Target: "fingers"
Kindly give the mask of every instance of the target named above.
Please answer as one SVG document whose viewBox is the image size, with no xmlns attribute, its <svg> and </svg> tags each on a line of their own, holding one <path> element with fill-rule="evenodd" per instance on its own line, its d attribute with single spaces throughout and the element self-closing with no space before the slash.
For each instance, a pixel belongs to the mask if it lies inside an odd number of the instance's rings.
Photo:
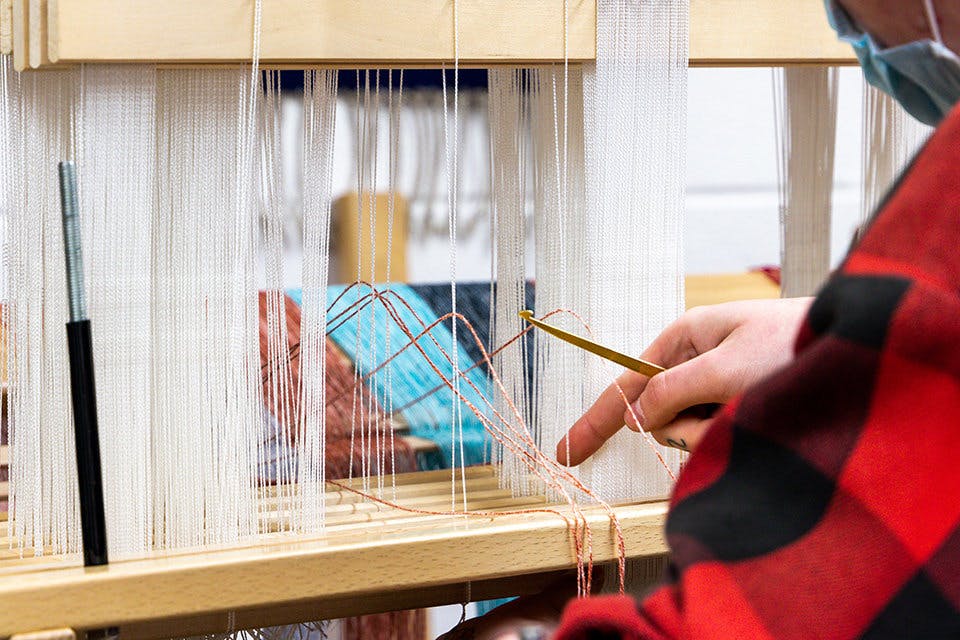
<svg viewBox="0 0 960 640">
<path fill-rule="evenodd" d="M 693 451 L 699 444 L 706 432 L 713 423 L 714 418 L 704 418 L 691 414 L 681 414 L 678 418 L 665 427 L 651 432 L 652 437 L 662 445 L 686 451 Z"/>
<path fill-rule="evenodd" d="M 618 378 L 616 383 L 608 387 L 580 419 L 576 421 L 567 434 L 558 444 L 556 454 L 557 460 L 568 466 L 576 466 L 598 450 L 602 445 L 625 425 L 634 430 L 640 430 L 636 422 L 624 410 L 626 405 L 634 403 L 642 394 L 649 381 L 656 381 L 663 373 L 651 379 L 632 372 L 626 372 Z M 641 358 L 666 367 L 673 367 L 698 355 L 692 340 L 692 333 L 700 322 L 696 320 L 699 314 L 693 314 L 692 322 L 689 314 L 667 327 L 642 354 Z"/>
<path fill-rule="evenodd" d="M 698 355 L 693 340 L 693 334 L 696 329 L 695 324 L 688 318 L 689 313 L 670 324 L 647 348 L 639 358 L 664 367 L 671 367 Z"/>
<path fill-rule="evenodd" d="M 576 466 L 595 452 L 624 425 L 623 417 L 624 395 L 627 402 L 633 402 L 639 397 L 648 379 L 632 371 L 628 371 L 621 375 L 614 384 L 609 386 L 581 418 L 576 421 L 567 434 L 557 445 L 557 460 L 568 466 Z"/>
<path fill-rule="evenodd" d="M 735 375 L 724 364 L 724 349 L 720 347 L 673 367 L 650 379 L 631 408 L 646 431 L 655 431 L 672 422 L 680 412 L 697 405 L 727 402 L 732 388 L 731 377 Z M 634 422 L 628 409 L 622 419 Z"/>
<path fill-rule="evenodd" d="M 679 412 L 693 405 L 727 401 L 730 387 L 728 381 L 721 373 L 716 356 L 717 348 L 743 319 L 742 306 L 727 304 L 692 309 L 666 328 L 641 355 L 643 359 L 668 368 L 665 372 L 649 379 L 628 371 L 618 379 L 624 393 L 622 397 L 616 385 L 611 385 L 573 426 L 557 446 L 557 460 L 569 466 L 578 465 L 595 452 L 624 425 L 637 431 L 639 422 L 645 430 L 660 428 L 674 420 Z M 633 404 L 636 418 L 626 409 L 626 404 Z"/>
</svg>

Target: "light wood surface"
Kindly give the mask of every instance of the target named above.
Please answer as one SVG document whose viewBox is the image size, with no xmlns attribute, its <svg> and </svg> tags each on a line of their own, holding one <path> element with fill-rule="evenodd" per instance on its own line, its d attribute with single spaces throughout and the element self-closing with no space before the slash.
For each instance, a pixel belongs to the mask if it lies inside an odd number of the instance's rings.
<svg viewBox="0 0 960 640">
<path fill-rule="evenodd" d="M 856 58 L 850 46 L 839 42 L 835 33 L 829 26 L 823 3 L 817 0 L 691 0 L 690 55 L 691 63 L 699 66 L 780 66 L 796 64 L 856 65 Z"/>
<path fill-rule="evenodd" d="M 28 4 L 28 0 L 12 0 L 12 33 L 11 31 L 13 63 L 16 70 L 21 71 L 28 68 L 28 27 L 27 20 L 29 12 Z"/>
<path fill-rule="evenodd" d="M 51 29 L 58 38 L 51 50 L 54 61 L 144 61 L 228 63 L 251 59 L 253 2 L 232 0 L 173 0 L 127 3 L 110 0 L 54 0 L 51 4 Z M 261 53 L 264 63 L 357 63 L 364 64 L 397 63 L 433 65 L 454 59 L 454 2 L 442 0 L 274 0 L 263 3 Z M 464 63 L 539 62 L 563 59 L 563 0 L 463 0 L 457 3 L 460 58 Z M 571 60 L 595 57 L 595 3 L 591 0 L 570 0 L 568 50 Z"/>
<path fill-rule="evenodd" d="M 363 201 L 355 191 L 335 199 L 332 208 L 331 248 L 335 256 L 336 273 L 334 282 L 350 283 L 358 280 L 371 281 L 370 264 L 374 266 L 372 283 L 405 282 L 407 278 L 408 203 L 400 194 L 393 194 L 392 227 L 390 223 L 391 198 L 389 193 L 378 193 L 371 199 L 370 194 L 364 194 Z M 363 265 L 361 273 L 357 273 L 358 264 Z M 375 231 L 371 238 L 371 225 Z M 387 271 L 389 261 L 389 279 Z"/>
<path fill-rule="evenodd" d="M 29 27 L 29 63 L 32 68 L 38 68 L 45 65 L 49 65 L 51 61 L 48 57 L 48 47 L 49 39 L 47 26 L 48 0 L 29 0 L 29 15 L 27 20 Z"/>
<path fill-rule="evenodd" d="M 13 4 L 12 0 L 0 0 L 0 55 L 6 55 L 12 53 L 13 8 Z"/>
<path fill-rule="evenodd" d="M 780 298 L 780 287 L 764 274 L 757 272 L 752 273 L 730 274 L 687 275 L 685 279 L 686 307 L 688 308 L 741 300 Z"/>
<path fill-rule="evenodd" d="M 423 587 L 408 591 L 366 594 L 361 598 L 326 599 L 273 606 L 248 608 L 227 613 L 223 612 L 207 613 L 195 616 L 158 619 L 122 625 L 123 640 L 148 640 L 223 633 L 238 629 L 280 625 L 331 618 L 338 615 L 345 617 L 392 610 L 401 610 L 455 604 L 467 598 L 468 591 L 471 600 L 478 601 L 538 593 L 564 576 L 568 572 L 548 572 L 526 576 L 471 581 L 468 586 L 464 584 Z"/>
<path fill-rule="evenodd" d="M 231 64 L 251 59 L 253 2 L 249 0 L 173 0 L 131 3 L 112 0 L 11 0 L 26 5 L 28 29 L 15 29 L 13 38 L 18 70 L 29 64 L 92 62 L 155 62 L 179 64 Z M 340 66 L 437 66 L 454 60 L 453 2 L 445 0 L 274 0 L 263 4 L 262 63 L 269 66 L 333 65 Z M 774 66 L 794 64 L 855 64 L 851 48 L 838 42 L 827 22 L 822 4 L 809 0 L 691 0 L 690 63 L 695 66 Z M 564 60 L 563 0 L 459 0 L 458 5 L 459 59 L 463 65 L 530 64 Z M 596 0 L 570 0 L 566 52 L 574 63 L 595 58 Z"/>
<path fill-rule="evenodd" d="M 30 633 L 20 634 L 12 636 L 9 640 L 76 640 L 76 634 L 74 630 L 69 628 L 62 628 L 58 629 L 52 629 Z"/>
<path fill-rule="evenodd" d="M 137 631 L 139 636 L 160 637 L 198 632 L 191 623 L 224 628 L 230 611 L 237 611 L 245 626 L 325 618 L 464 600 L 466 582 L 499 583 L 487 596 L 522 591 L 511 579 L 571 569 L 575 566 L 571 533 L 564 519 L 553 513 L 518 513 L 479 517 L 414 514 L 383 508 L 394 516 L 375 527 L 350 526 L 350 520 L 330 520 L 325 534 L 315 536 L 266 535 L 254 544 L 234 548 L 159 554 L 146 559 L 116 561 L 105 567 L 84 569 L 76 557 L 50 557 L 31 563 L 17 559 L 0 560 L 0 637 L 60 626 L 79 630 L 115 625 Z M 660 502 L 615 507 L 630 558 L 659 557 L 666 551 L 661 527 L 667 504 Z M 598 506 L 584 509 L 593 534 L 593 554 L 595 562 L 608 562 L 616 558 L 610 516 Z M 471 479 L 493 478 L 493 468 L 472 469 Z M 402 486 L 416 485 L 416 477 L 438 479 L 438 474 L 404 477 Z M 530 508 L 516 500 L 512 510 Z M 449 500 L 449 485 L 438 489 Z M 569 507 L 555 507 L 569 516 Z"/>
</svg>

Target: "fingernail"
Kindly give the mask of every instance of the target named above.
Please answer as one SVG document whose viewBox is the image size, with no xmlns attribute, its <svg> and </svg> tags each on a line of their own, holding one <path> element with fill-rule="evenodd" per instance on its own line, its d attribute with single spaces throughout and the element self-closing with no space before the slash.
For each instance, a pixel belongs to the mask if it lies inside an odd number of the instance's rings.
<svg viewBox="0 0 960 640">
<path fill-rule="evenodd" d="M 631 406 L 634 415 L 637 421 L 639 427 L 642 428 L 645 422 L 645 417 L 642 410 L 639 400 L 636 400 Z"/>
</svg>

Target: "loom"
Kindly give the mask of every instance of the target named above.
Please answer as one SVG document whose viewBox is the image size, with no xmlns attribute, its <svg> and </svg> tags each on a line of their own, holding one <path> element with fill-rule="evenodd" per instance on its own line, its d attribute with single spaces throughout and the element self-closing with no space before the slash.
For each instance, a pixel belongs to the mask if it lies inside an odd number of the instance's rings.
<svg viewBox="0 0 960 640">
<path fill-rule="evenodd" d="M 189 254 L 154 263 L 153 281 L 202 300 L 219 286 L 241 288 L 225 295 L 209 334 L 198 332 L 192 348 L 205 348 L 207 339 L 240 346 L 223 350 L 226 389 L 259 398 L 258 385 L 229 372 L 248 367 L 256 288 L 227 276 L 254 271 L 241 228 L 254 198 L 265 212 L 266 290 L 278 291 L 273 193 L 246 184 L 269 185 L 275 91 L 259 95 L 260 70 L 307 69 L 305 141 L 321 169 L 305 173 L 302 359 L 323 365 L 327 273 L 319 260 L 329 242 L 328 141 L 335 93 L 330 69 L 480 67 L 490 69 L 491 131 L 498 230 L 493 344 L 501 344 L 518 332 L 525 269 L 516 234 L 522 232 L 528 188 L 536 193 L 533 208 L 555 214 L 537 223 L 538 256 L 563 255 L 568 267 L 588 258 L 570 243 L 592 218 L 578 203 L 591 200 L 611 209 L 606 232 L 624 223 L 612 210 L 650 194 L 606 189 L 624 176 L 595 172 L 611 159 L 592 136 L 614 136 L 622 116 L 657 112 L 653 123 L 681 123 L 667 150 L 623 148 L 611 157 L 675 189 L 647 212 L 646 252 L 665 265 L 639 301 L 656 312 L 653 324 L 604 326 L 603 317 L 625 316 L 637 298 L 614 299 L 624 284 L 599 267 L 576 284 L 555 264 L 538 264 L 539 311 L 581 303 L 601 337 L 649 341 L 684 305 L 677 269 L 676 214 L 681 163 L 683 110 L 656 110 L 657 100 L 684 101 L 682 83 L 623 112 L 630 94 L 605 103 L 610 73 L 631 72 L 623 87 L 640 90 L 650 76 L 661 82 L 670 65 L 776 67 L 786 76 L 780 86 L 785 292 L 810 294 L 827 273 L 832 157 L 818 157 L 818 147 L 830 148 L 836 95 L 830 68 L 855 62 L 848 48 L 836 42 L 817 3 L 804 0 L 705 0 L 644 2 L 646 50 L 660 53 L 648 68 L 611 53 L 616 3 L 608 0 L 416 0 L 411 2 L 340 0 L 118 2 L 109 0 L 0 0 L 0 50 L 17 73 L 4 71 L 4 96 L 42 95 L 32 121 L 0 122 L 7 138 L 48 145 L 42 164 L 5 165 L 4 190 L 19 169 L 38 180 L 17 197 L 45 198 L 60 154 L 78 158 L 88 238 L 104 231 L 118 213 L 174 234 L 181 222 L 153 211 L 180 211 L 173 194 L 195 197 L 194 208 L 216 210 L 223 194 L 227 218 L 194 221 L 189 231 L 209 231 L 220 250 L 209 263 L 189 263 L 196 275 L 219 267 L 221 280 L 184 286 L 177 275 Z M 608 509 L 584 499 L 582 508 L 565 503 L 556 490 L 531 481 L 521 452 L 495 454 L 496 466 L 458 466 L 445 470 L 351 478 L 329 485 L 319 460 L 301 445 L 297 466 L 273 484 L 251 483 L 246 494 L 213 491 L 192 520 L 171 511 L 184 481 L 174 475 L 139 489 L 158 513 L 125 513 L 128 528 L 154 532 L 116 552 L 107 567 L 82 568 L 75 535 L 50 527 L 48 536 L 14 516 L 0 524 L 0 637 L 34 633 L 54 637 L 117 627 L 125 637 L 164 638 L 218 633 L 532 593 L 584 561 L 573 530 L 590 531 L 590 561 L 598 565 L 661 559 L 666 551 L 662 530 L 670 482 L 645 448 L 644 486 L 613 486 L 608 479 L 617 455 L 578 476 L 614 506 Z M 551 436 L 538 435 L 547 451 L 581 406 L 564 400 L 572 374 L 608 381 L 611 373 L 539 344 L 544 371 L 566 370 L 536 402 L 525 396 L 521 350 L 505 350 L 494 363 L 511 399 L 536 404 Z M 126 288 L 146 287 L 135 272 L 113 273 L 109 264 L 134 265 L 141 247 L 135 226 L 112 239 L 120 255 L 94 248 L 90 276 L 118 283 L 92 294 L 103 318 Z M 154 335 L 138 337 L 136 301 L 129 301 L 111 328 L 135 341 L 125 353 L 185 354 L 161 328 L 184 312 L 175 300 L 152 302 Z M 161 398 L 151 408 L 167 422 L 143 421 L 155 442 L 179 442 L 180 454 L 203 443 L 182 437 L 176 420 L 217 410 L 218 398 L 197 393 L 185 398 Z M 885 124 L 899 116 L 874 95 L 871 139 L 885 138 L 870 154 L 869 190 L 875 200 L 906 155 Z M 360 168 L 360 196 L 342 206 L 356 213 L 358 279 L 389 280 L 372 263 L 379 232 L 361 219 L 394 203 L 371 203 L 371 177 Z M 156 137 L 138 138 L 137 127 L 198 119 L 205 103 L 221 109 L 223 143 L 209 141 L 220 157 L 202 157 L 176 127 L 157 127 Z M 687 281 L 686 306 L 780 293 L 762 279 Z M 23 458 L 15 437 L 0 452 L 0 464 L 11 464 L 11 495 L 17 501 L 17 464 L 40 467 L 43 444 Z M 172 366 L 152 369 L 154 377 L 111 382 L 127 394 L 195 373 Z M 17 321 L 61 327 L 59 311 L 41 319 L 38 308 L 8 311 L 9 332 L 25 331 Z M 26 218 L 9 193 L 3 203 L 8 238 L 28 238 Z M 283 297 L 267 293 L 269 333 L 281 352 Z M 25 384 L 16 351 L 25 347 L 10 337 L 10 385 Z M 62 272 L 47 264 L 20 283 L 56 283 Z M 157 186 L 142 184 L 124 155 L 143 159 Z M 531 187 L 513 162 L 522 157 L 542 170 Z M 592 181 L 568 171 L 568 155 L 584 156 Z M 222 438 L 236 437 L 243 402 L 228 405 L 238 423 L 219 427 Z M 201 177 L 221 189 L 191 192 L 175 185 Z M 518 140 L 520 130 L 553 144 L 539 151 Z M 28 507 L 26 492 L 14 508 L 42 520 L 41 507 Z M 461 385 L 454 328 L 451 384 Z M 37 238 L 36 251 L 55 254 L 57 239 Z M 577 133 L 568 109 L 594 119 Z M 456 175 L 455 132 L 444 146 Z M 606 298 L 591 304 L 580 287 L 602 290 Z M 159 106 L 136 96 L 182 95 Z M 52 421 L 66 418 L 43 404 L 36 415 Z M 200 454 L 182 464 L 202 467 L 218 460 Z M 57 450 L 61 458 L 42 463 L 69 467 L 69 451 Z M 159 148 L 170 149 L 177 162 L 164 167 Z M 435 445 L 399 434 L 415 450 Z M 196 533 L 174 530 L 181 523 L 201 523 Z M 82 89 L 80 96 L 61 95 L 67 82 Z M 124 92 L 125 102 L 110 102 L 113 86 Z M 171 235 L 170 247 L 197 247 Z M 235 503 L 252 504 L 252 523 Z M 104 141 L 123 142 L 123 152 L 101 146 Z M 205 475 L 203 482 L 245 482 Z M 103 368 L 132 364 L 104 358 Z M 622 531 L 622 553 L 611 513 Z M 144 459 L 159 469 L 169 460 Z M 507 411 L 501 397 L 490 408 Z M 299 473 L 311 476 L 294 490 Z"/>
</svg>

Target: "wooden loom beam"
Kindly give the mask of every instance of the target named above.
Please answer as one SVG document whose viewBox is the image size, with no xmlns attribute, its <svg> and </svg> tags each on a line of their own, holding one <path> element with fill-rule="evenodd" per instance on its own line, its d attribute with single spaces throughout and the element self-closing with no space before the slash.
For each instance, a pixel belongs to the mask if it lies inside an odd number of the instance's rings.
<svg viewBox="0 0 960 640">
<path fill-rule="evenodd" d="M 397 521 L 365 530 L 329 522 L 324 536 L 271 536 L 248 546 L 217 550 L 159 553 L 145 559 L 118 561 L 102 567 L 83 569 L 78 558 L 55 556 L 29 563 L 13 560 L 0 562 L 0 636 L 64 626 L 78 630 L 116 626 L 140 638 L 192 634 L 218 626 L 225 630 L 232 611 L 234 623 L 249 627 L 461 601 L 466 598 L 466 583 L 480 583 L 476 596 L 491 597 L 526 590 L 516 583 L 538 574 L 541 581 L 571 567 L 571 532 L 565 519 L 553 513 L 518 513 L 488 517 L 435 516 L 410 518 L 408 513 L 394 511 Z M 667 503 L 657 502 L 616 507 L 630 558 L 662 557 L 666 549 L 661 526 Z M 607 511 L 596 506 L 583 508 L 592 529 L 594 562 L 610 562 L 616 558 L 615 539 Z M 568 507 L 551 507 L 569 516 Z M 493 468 L 471 472 L 494 474 Z"/>
<path fill-rule="evenodd" d="M 233 64 L 251 59 L 253 0 L 172 0 L 134 3 L 117 0 L 0 0 L 0 52 L 13 51 L 17 69 L 84 62 L 154 62 L 164 64 Z M 261 61 L 266 66 L 280 67 L 329 66 L 433 66 L 452 63 L 454 57 L 453 0 L 273 0 L 263 3 Z M 852 50 L 838 41 L 829 27 L 821 5 L 807 0 L 691 0 L 690 64 L 694 66 L 779 66 L 797 64 L 843 65 L 856 63 Z M 457 0 L 460 63 L 466 66 L 516 65 L 558 62 L 564 60 L 563 0 Z M 596 0 L 569 0 L 567 54 L 573 63 L 595 59 Z"/>
</svg>

